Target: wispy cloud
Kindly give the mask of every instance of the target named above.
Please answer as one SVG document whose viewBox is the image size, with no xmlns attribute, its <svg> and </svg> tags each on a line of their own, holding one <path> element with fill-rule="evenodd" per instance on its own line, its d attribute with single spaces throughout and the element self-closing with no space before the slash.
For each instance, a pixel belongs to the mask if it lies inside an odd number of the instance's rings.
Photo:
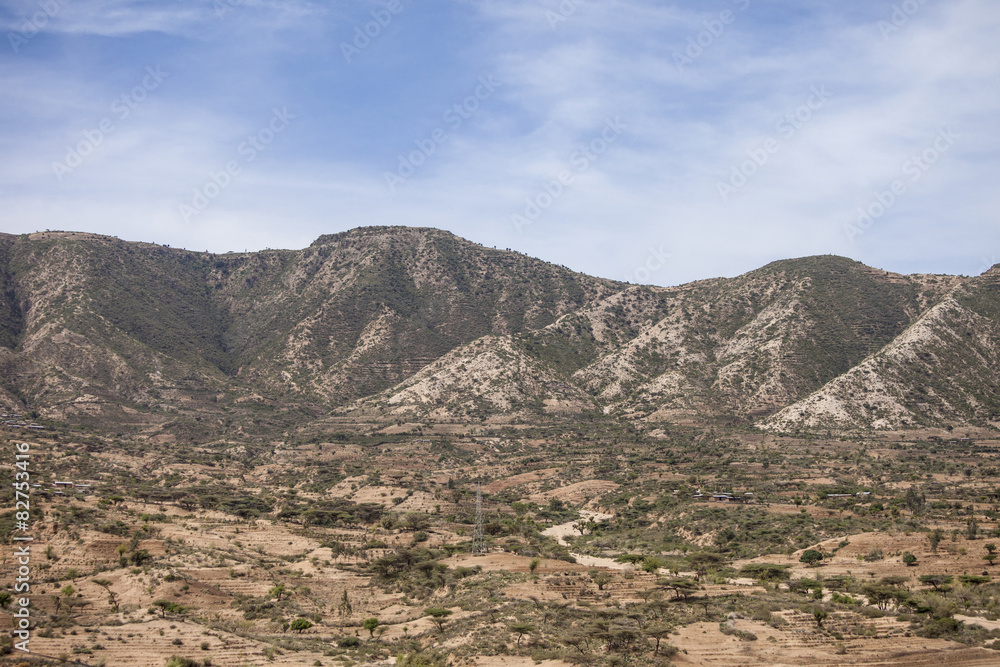
<svg viewBox="0 0 1000 667">
<path fill-rule="evenodd" d="M 560 3 L 553 0 L 455 1 L 432 6 L 401 0 L 406 7 L 359 59 L 347 64 L 339 47 L 386 2 L 319 4 L 246 0 L 218 16 L 212 3 L 72 2 L 20 53 L 0 52 L 0 110 L 7 130 L 0 136 L 1 219 L 4 231 L 70 227 L 216 250 L 302 245 L 318 234 L 364 224 L 411 224 L 443 227 L 487 244 L 513 248 L 599 275 L 620 278 L 646 266 L 652 249 L 672 257 L 648 277 L 661 284 L 739 272 L 780 257 L 834 252 L 890 269 L 977 272 L 983 250 L 1000 251 L 1000 225 L 996 225 L 1000 99 L 999 7 L 985 0 L 926 3 L 888 34 L 879 21 L 892 20 L 892 2 L 812 3 L 738 1 L 657 3 L 635 0 Z M 297 115 L 296 121 L 201 214 L 184 221 L 177 207 L 233 156 L 237 146 L 283 105 Z M 51 165 L 110 114 L 112 102 L 141 82 L 145 67 L 161 65 L 171 74 L 64 182 L 54 177 Z M 945 126 L 963 137 L 864 234 L 851 240 L 843 230 Z M 511 219 L 614 117 L 629 129 L 530 225 L 517 233 Z M 447 110 L 470 94 L 484 74 L 503 82 L 395 192 L 386 187 L 385 172 L 440 126 Z M 723 201 L 717 186 L 771 138 L 780 144 L 745 184 Z M 790 136 L 780 124 L 809 102 L 817 86 L 832 93 Z M 0 3 L 0 23 L 11 31 L 38 6 L 30 1 Z M 679 68 L 692 39 L 703 50 Z"/>
</svg>

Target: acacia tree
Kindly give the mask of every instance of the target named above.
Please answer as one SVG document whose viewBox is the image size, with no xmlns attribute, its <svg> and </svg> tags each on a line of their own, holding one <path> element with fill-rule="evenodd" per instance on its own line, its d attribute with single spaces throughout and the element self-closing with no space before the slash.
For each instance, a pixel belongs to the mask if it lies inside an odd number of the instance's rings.
<svg viewBox="0 0 1000 667">
<path fill-rule="evenodd" d="M 689 561 L 692 568 L 696 574 L 698 581 L 710 571 L 720 566 L 723 562 L 723 558 L 720 554 L 709 552 L 702 552 L 693 554 L 689 557 Z"/>
<path fill-rule="evenodd" d="M 611 574 L 605 571 L 595 569 L 590 571 L 590 578 L 597 586 L 600 591 L 604 591 L 604 586 L 611 582 L 613 578 Z"/>
<path fill-rule="evenodd" d="M 109 597 L 109 603 L 113 606 L 116 613 L 119 611 L 119 604 L 114 593 L 110 588 L 111 582 L 106 579 L 95 579 L 91 582 L 105 589 Z"/>
<path fill-rule="evenodd" d="M 698 584 L 692 579 L 685 577 L 666 579 L 658 581 L 658 585 L 674 592 L 676 598 L 680 598 L 687 600 L 698 588 Z"/>
<path fill-rule="evenodd" d="M 428 608 L 424 610 L 426 615 L 430 616 L 432 621 L 438 626 L 439 632 L 443 634 L 443 626 L 447 619 L 453 612 L 450 609 L 434 607 L 435 608 Z"/>
<path fill-rule="evenodd" d="M 667 638 L 673 630 L 673 627 L 668 625 L 656 625 L 646 630 L 646 635 L 654 639 L 655 641 L 654 655 L 658 655 L 659 650 L 662 639 Z"/>
<path fill-rule="evenodd" d="M 517 645 L 520 646 L 522 638 L 525 634 L 529 634 L 535 631 L 534 626 L 528 623 L 523 622 L 519 622 L 508 625 L 508 630 L 513 633 L 517 633 Z"/>
<path fill-rule="evenodd" d="M 953 581 L 953 576 L 944 574 L 930 574 L 926 575 L 921 575 L 918 580 L 922 583 L 931 585 L 936 590 L 941 590 L 942 587 L 950 585 Z"/>
<path fill-rule="evenodd" d="M 799 561 L 805 563 L 811 567 L 815 567 L 819 562 L 823 560 L 823 553 L 813 549 L 807 549 L 802 555 Z"/>
<path fill-rule="evenodd" d="M 161 618 L 165 618 L 165 615 L 168 611 L 172 613 L 183 614 L 186 610 L 186 608 L 169 600 L 163 599 L 158 599 L 152 603 L 152 606 L 160 609 Z"/>
</svg>

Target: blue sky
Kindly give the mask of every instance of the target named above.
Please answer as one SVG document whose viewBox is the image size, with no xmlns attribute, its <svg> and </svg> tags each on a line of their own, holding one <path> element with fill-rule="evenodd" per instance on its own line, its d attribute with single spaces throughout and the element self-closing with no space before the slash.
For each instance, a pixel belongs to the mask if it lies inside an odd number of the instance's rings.
<svg viewBox="0 0 1000 667">
<path fill-rule="evenodd" d="M 776 259 L 832 252 L 895 271 L 977 274 L 1000 259 L 1000 5 L 992 0 L 732 0 L 669 2 L 638 0 L 388 0 L 322 3 L 267 0 L 143 1 L 129 0 L 0 0 L 0 230 L 13 233 L 69 228 L 214 252 L 305 247 L 318 235 L 370 224 L 439 227 L 488 246 L 507 247 L 590 274 L 667 285 L 750 270 Z"/>
</svg>

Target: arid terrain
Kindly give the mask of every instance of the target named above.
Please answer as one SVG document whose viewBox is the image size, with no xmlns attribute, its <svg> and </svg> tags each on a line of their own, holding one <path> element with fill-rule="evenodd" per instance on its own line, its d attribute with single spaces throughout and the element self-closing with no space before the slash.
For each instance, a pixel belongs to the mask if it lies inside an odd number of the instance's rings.
<svg viewBox="0 0 1000 667">
<path fill-rule="evenodd" d="M 2 645 L 4 663 L 144 666 L 371 665 L 1000 665 L 1000 386 L 1000 267 L 978 277 L 897 276 L 833 256 L 788 261 L 739 277 L 663 289 L 605 281 L 430 230 L 372 228 L 323 238 L 307 250 L 214 256 L 67 232 L 0 238 L 0 446 L 10 478 L 0 518 L 0 622 L 14 634 Z M 18 590 L 18 549 L 30 543 L 30 591 Z M 29 609 L 30 654 L 15 648 L 21 608 Z M 16 508 L 18 490 L 30 496 L 29 510 Z"/>
</svg>

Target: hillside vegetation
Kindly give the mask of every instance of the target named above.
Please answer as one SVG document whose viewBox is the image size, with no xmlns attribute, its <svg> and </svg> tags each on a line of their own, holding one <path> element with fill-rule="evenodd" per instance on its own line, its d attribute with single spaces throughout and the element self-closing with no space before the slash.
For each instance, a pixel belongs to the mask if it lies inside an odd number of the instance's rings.
<svg viewBox="0 0 1000 667">
<path fill-rule="evenodd" d="M 988 380 L 996 363 L 998 295 L 996 270 L 979 278 L 896 275 L 832 255 L 781 261 L 732 279 L 714 279 L 671 288 L 629 285 L 587 276 L 510 251 L 487 248 L 432 228 L 363 228 L 318 238 L 308 249 L 213 255 L 80 233 L 54 232 L 0 237 L 0 397 L 6 406 L 79 422 L 114 419 L 125 429 L 172 425 L 207 433 L 262 432 L 300 421 L 338 416 L 392 422 L 402 417 L 448 421 L 503 413 L 506 420 L 557 419 L 569 414 L 603 414 L 613 419 L 758 424 L 770 430 L 896 428 L 939 421 L 984 426 L 997 421 L 997 387 Z"/>
</svg>

